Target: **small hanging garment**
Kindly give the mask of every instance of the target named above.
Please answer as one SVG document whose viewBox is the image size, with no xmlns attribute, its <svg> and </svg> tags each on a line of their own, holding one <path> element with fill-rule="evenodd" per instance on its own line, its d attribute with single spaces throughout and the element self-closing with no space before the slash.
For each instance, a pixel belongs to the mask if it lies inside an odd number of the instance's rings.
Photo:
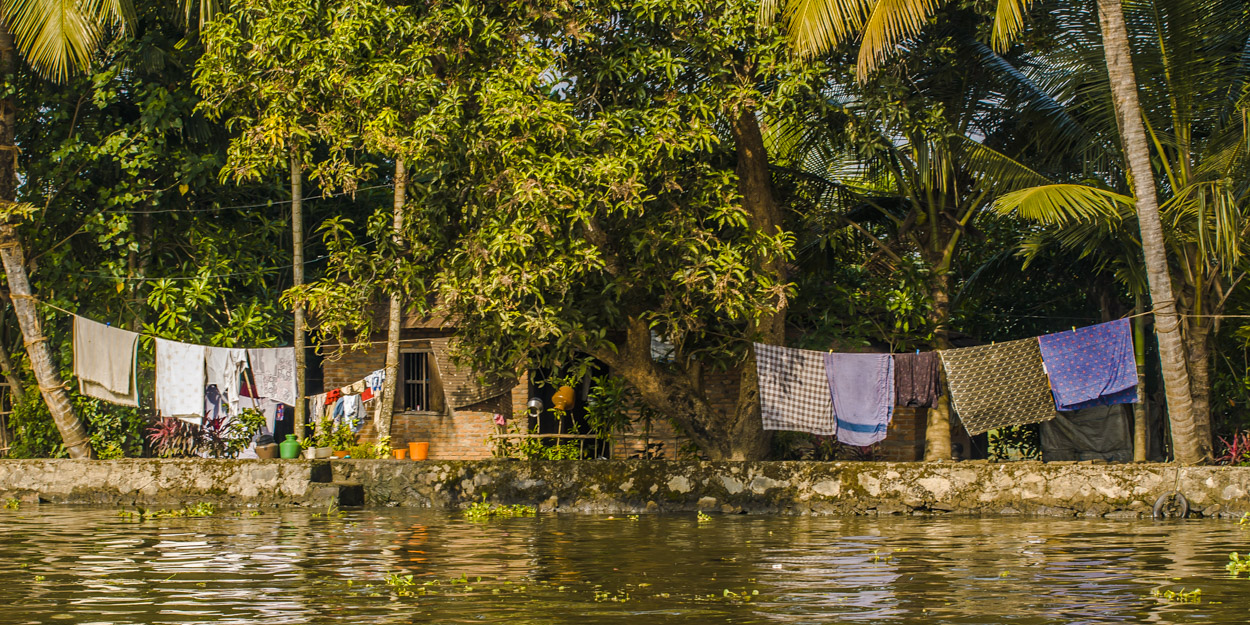
<svg viewBox="0 0 1250 625">
<path fill-rule="evenodd" d="M 247 354 L 250 361 L 252 374 L 256 385 L 256 391 L 259 396 L 281 402 L 288 405 L 294 405 L 297 393 L 296 376 L 296 353 L 293 347 L 278 348 L 248 349 Z"/>
<path fill-rule="evenodd" d="M 99 323 L 76 315 L 73 326 L 74 374 L 79 379 L 79 390 L 81 394 L 125 406 L 138 406 L 136 352 L 138 334 Z"/>
<path fill-rule="evenodd" d="M 222 405 L 229 409 L 230 414 L 237 415 L 240 409 L 240 390 L 239 377 L 247 367 L 247 354 L 245 349 L 210 347 L 205 347 L 206 384 L 216 386 L 222 397 Z"/>
<path fill-rule="evenodd" d="M 213 424 L 214 429 L 219 429 L 215 424 L 225 417 L 226 411 L 223 405 L 224 398 L 217 385 L 213 384 L 209 384 L 205 389 L 204 396 L 204 418 L 206 424 Z"/>
<path fill-rule="evenodd" d="M 324 393 L 307 397 L 307 403 L 310 421 L 314 424 L 318 424 L 325 417 L 326 411 L 326 394 Z"/>
<path fill-rule="evenodd" d="M 362 393 L 362 401 L 369 401 L 381 395 L 385 381 L 385 369 L 380 369 L 371 373 L 365 378 L 366 388 Z"/>
<path fill-rule="evenodd" d="M 1128 318 L 1041 336 L 1038 340 L 1044 364 L 1049 377 L 1056 407 L 1062 412 L 1094 407 L 1137 402 L 1138 379 L 1130 323 Z"/>
<path fill-rule="evenodd" d="M 969 433 L 974 435 L 1001 427 L 1043 422 L 1056 416 L 1036 337 L 1001 343 L 949 350 L 939 352 L 945 368 L 953 407 Z"/>
<path fill-rule="evenodd" d="M 755 343 L 754 349 L 759 389 L 763 429 L 800 431 L 818 435 L 831 436 L 837 432 L 822 352 Z"/>
<path fill-rule="evenodd" d="M 324 393 L 324 403 L 326 406 L 330 406 L 338 402 L 341 398 L 343 394 L 341 389 L 335 389 Z"/>
<path fill-rule="evenodd" d="M 178 418 L 197 425 L 202 421 L 205 386 L 205 347 L 157 338 L 155 355 L 156 383 L 155 403 L 157 412 L 163 416 Z"/>
<path fill-rule="evenodd" d="M 937 352 L 923 352 L 921 353 L 901 353 L 893 355 L 895 376 L 896 405 L 911 407 L 933 407 L 941 393 L 939 365 L 940 361 Z"/>
<path fill-rule="evenodd" d="M 363 425 L 364 410 L 361 400 L 360 395 L 344 395 L 341 404 L 343 411 L 343 422 L 347 424 L 354 433 L 358 433 Z"/>
<path fill-rule="evenodd" d="M 869 446 L 885 439 L 895 399 L 894 376 L 894 361 L 890 354 L 864 354 L 830 353 L 824 355 L 825 368 L 836 421 L 838 440 L 844 444 L 861 447 Z"/>
</svg>

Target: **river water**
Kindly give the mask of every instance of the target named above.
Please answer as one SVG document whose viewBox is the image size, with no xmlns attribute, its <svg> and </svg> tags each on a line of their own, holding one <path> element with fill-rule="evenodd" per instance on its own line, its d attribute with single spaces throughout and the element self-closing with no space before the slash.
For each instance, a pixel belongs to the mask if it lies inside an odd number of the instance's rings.
<svg viewBox="0 0 1250 625">
<path fill-rule="evenodd" d="M 624 517 L 555 515 L 471 522 L 459 514 L 424 510 L 356 510 L 327 514 L 308 510 L 222 511 L 211 517 L 136 520 L 118 517 L 118 509 L 43 505 L 0 511 L 0 623 L 536 623 L 814 623 L 968 624 L 1117 623 L 1247 623 L 1250 604 L 1250 579 L 1231 579 L 1224 568 L 1230 552 L 1250 550 L 1250 527 L 1217 520 L 1156 522 L 1091 519 L 975 518 L 830 518 L 667 515 Z M 1153 593 L 1201 588 L 1201 603 L 1174 603 Z"/>
</svg>

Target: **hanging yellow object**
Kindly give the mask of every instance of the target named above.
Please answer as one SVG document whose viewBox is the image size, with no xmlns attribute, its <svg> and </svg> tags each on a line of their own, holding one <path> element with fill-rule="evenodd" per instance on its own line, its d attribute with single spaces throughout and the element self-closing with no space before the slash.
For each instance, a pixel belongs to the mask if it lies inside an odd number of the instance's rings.
<svg viewBox="0 0 1250 625">
<path fill-rule="evenodd" d="M 573 388 L 569 386 L 561 386 L 555 393 L 552 398 L 552 402 L 555 409 L 568 412 L 574 405 L 575 401 L 575 394 Z"/>
</svg>

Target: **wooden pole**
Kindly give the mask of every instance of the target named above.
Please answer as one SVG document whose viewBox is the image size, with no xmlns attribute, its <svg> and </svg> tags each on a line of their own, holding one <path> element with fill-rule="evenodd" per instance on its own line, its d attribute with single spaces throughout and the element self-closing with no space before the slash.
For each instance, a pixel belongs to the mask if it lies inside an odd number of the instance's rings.
<svg viewBox="0 0 1250 625">
<path fill-rule="evenodd" d="M 293 285 L 297 287 L 304 285 L 304 267 L 302 197 L 302 171 L 296 148 L 292 148 L 290 163 L 292 206 L 291 212 L 293 244 Z M 306 403 L 305 372 L 306 367 L 305 350 L 305 313 L 303 304 L 297 301 L 294 306 L 293 341 L 295 351 L 296 377 L 295 434 L 301 441 L 305 436 Z"/>
</svg>

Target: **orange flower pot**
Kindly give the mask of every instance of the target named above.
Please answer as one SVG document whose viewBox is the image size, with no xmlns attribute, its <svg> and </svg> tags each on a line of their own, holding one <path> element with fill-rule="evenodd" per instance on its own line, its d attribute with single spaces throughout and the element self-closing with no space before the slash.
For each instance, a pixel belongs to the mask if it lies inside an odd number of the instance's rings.
<svg viewBox="0 0 1250 625">
<path fill-rule="evenodd" d="M 393 449 L 393 454 L 395 459 L 399 460 L 403 460 L 407 458 L 408 449 Z"/>
<path fill-rule="evenodd" d="M 409 455 L 411 459 L 415 461 L 426 460 L 428 455 L 429 442 L 409 442 Z"/>
<path fill-rule="evenodd" d="M 333 451 L 334 458 L 341 459 L 345 458 L 349 453 L 345 450 L 341 451 Z"/>
</svg>

